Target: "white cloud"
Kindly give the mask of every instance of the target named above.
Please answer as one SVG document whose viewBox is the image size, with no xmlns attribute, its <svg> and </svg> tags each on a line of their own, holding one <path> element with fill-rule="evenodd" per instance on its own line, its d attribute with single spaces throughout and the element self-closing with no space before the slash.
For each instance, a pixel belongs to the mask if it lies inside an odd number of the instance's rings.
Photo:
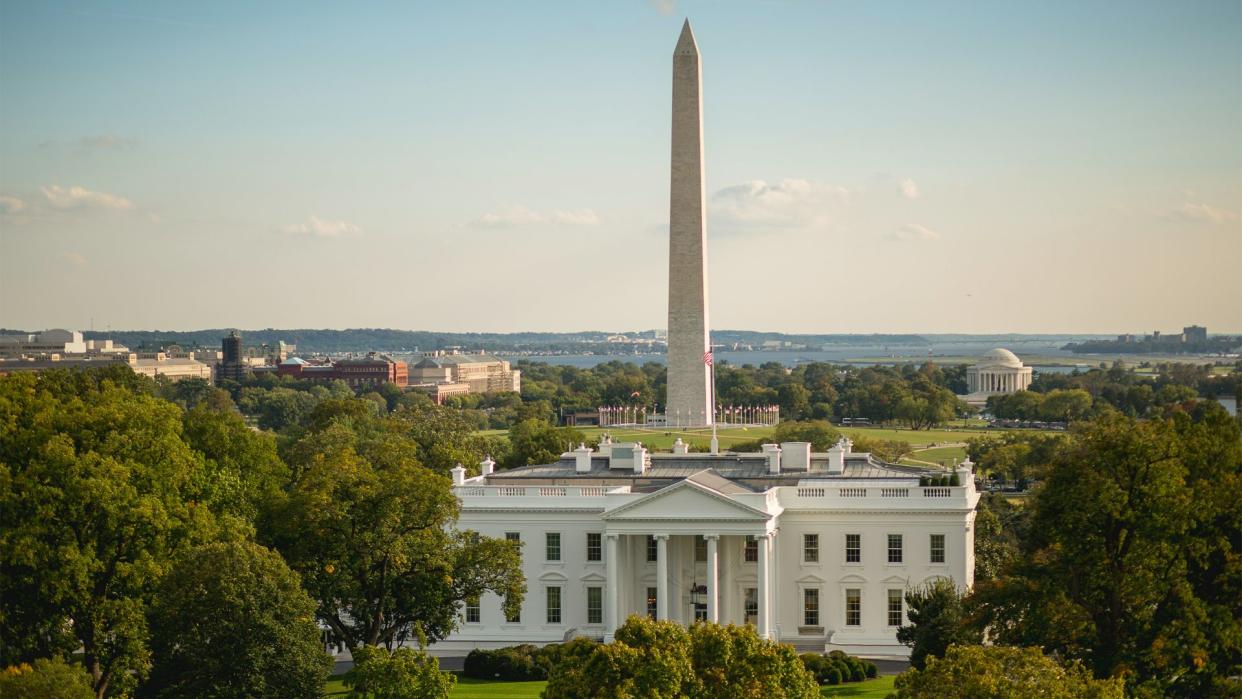
<svg viewBox="0 0 1242 699">
<path fill-rule="evenodd" d="M 1236 223 L 1242 220 L 1242 216 L 1237 212 L 1211 206 L 1205 203 L 1188 201 L 1172 212 L 1171 217 L 1185 220 L 1216 224 Z"/>
<path fill-rule="evenodd" d="M 909 199 L 915 199 L 919 198 L 921 193 L 917 184 L 911 178 L 904 178 L 899 183 L 899 190 L 902 197 Z"/>
<path fill-rule="evenodd" d="M 599 225 L 600 220 L 597 214 L 591 209 L 581 209 L 569 211 L 553 211 L 552 220 L 556 222 L 567 225 L 583 225 L 590 226 Z"/>
<path fill-rule="evenodd" d="M 79 186 L 74 186 L 67 189 L 63 188 L 58 185 L 52 185 L 41 189 L 49 205 L 56 209 L 66 210 L 87 209 L 99 209 L 128 210 L 134 208 L 134 204 L 130 200 L 117 195 L 89 190 Z"/>
<path fill-rule="evenodd" d="M 325 238 L 353 236 L 361 234 L 363 230 L 358 225 L 344 220 L 324 220 L 312 214 L 305 222 L 283 226 L 280 230 L 284 233 L 291 235 L 306 235 Z"/>
<path fill-rule="evenodd" d="M 592 209 L 556 210 L 546 214 L 521 206 L 515 206 L 498 213 L 486 213 L 470 222 L 471 226 L 489 228 L 509 228 L 548 223 L 573 226 L 594 226 L 600 224 L 600 218 Z"/>
<path fill-rule="evenodd" d="M 669 16 L 676 12 L 676 0 L 648 0 L 649 4 L 660 14 L 664 16 Z"/>
<path fill-rule="evenodd" d="M 934 241 L 939 240 L 941 236 L 936 232 L 918 224 L 906 224 L 889 234 L 887 238 L 892 241 L 904 242 L 915 241 Z"/>
<path fill-rule="evenodd" d="M 843 187 L 800 179 L 785 179 L 774 185 L 761 180 L 754 180 L 719 190 L 712 196 L 710 204 L 710 220 L 727 228 L 769 227 L 820 227 L 830 224 L 849 202 L 850 191 Z"/>
<path fill-rule="evenodd" d="M 21 211 L 26 208 L 26 203 L 20 198 L 12 196 L 0 195 L 0 214 L 13 214 Z"/>
<path fill-rule="evenodd" d="M 80 269 L 88 266 L 89 262 L 84 256 L 76 252 L 65 252 L 61 256 L 73 266 Z"/>
</svg>

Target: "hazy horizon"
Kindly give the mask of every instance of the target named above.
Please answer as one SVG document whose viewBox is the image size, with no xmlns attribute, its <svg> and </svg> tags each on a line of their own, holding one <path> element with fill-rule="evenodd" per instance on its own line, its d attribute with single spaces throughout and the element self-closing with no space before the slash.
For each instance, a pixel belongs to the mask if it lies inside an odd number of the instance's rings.
<svg viewBox="0 0 1242 699">
<path fill-rule="evenodd" d="M 690 17 L 703 57 L 711 326 L 793 334 L 1099 334 L 1173 332 L 1197 323 L 1215 334 L 1242 331 L 1242 298 L 1236 282 L 1242 247 L 1242 3 L 1104 5 L 741 4 L 660 0 L 625 4 L 515 3 L 337 6 L 64 1 L 0 6 L 0 326 L 15 328 L 272 328 L 437 328 L 433 332 L 581 332 L 581 327 L 658 328 L 666 325 L 669 108 L 672 51 L 684 16 Z"/>
</svg>

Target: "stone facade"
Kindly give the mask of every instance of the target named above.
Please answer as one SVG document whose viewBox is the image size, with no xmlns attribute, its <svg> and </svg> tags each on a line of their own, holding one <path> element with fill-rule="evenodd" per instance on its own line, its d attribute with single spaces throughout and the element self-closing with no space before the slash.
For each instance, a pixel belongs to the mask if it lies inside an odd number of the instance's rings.
<svg viewBox="0 0 1242 699">
<path fill-rule="evenodd" d="M 687 20 L 675 48 L 673 64 L 669 272 L 668 365 L 666 420 L 669 425 L 692 426 L 710 425 L 713 419 L 710 368 L 705 362 L 705 355 L 710 349 L 708 314 L 708 277 L 707 273 L 702 119 L 701 69 L 697 45 Z"/>
<path fill-rule="evenodd" d="M 689 624 L 698 619 L 754 625 L 760 634 L 808 650 L 838 650 L 867 655 L 908 655 L 909 649 L 896 641 L 896 628 L 906 622 L 903 592 L 937 578 L 948 578 L 964 589 L 973 584 L 975 492 L 968 462 L 957 470 L 957 486 L 923 486 L 919 477 L 934 472 L 883 463 L 868 454 L 853 453 L 847 440 L 825 453 L 812 453 L 808 442 L 766 446 L 762 454 L 651 454 L 637 444 L 605 444 L 597 452 L 584 448 L 563 454 L 559 462 L 496 473 L 486 461 L 475 478 L 467 478 L 464 468 L 454 472 L 455 492 L 463 505 L 457 528 L 522 542 L 523 567 L 528 589 L 519 619 L 505 618 L 502 598 L 488 593 L 463 613 L 463 624 L 433 650 L 451 655 L 471 648 L 560 641 L 578 634 L 607 639 L 629 615 L 645 615 Z"/>
</svg>

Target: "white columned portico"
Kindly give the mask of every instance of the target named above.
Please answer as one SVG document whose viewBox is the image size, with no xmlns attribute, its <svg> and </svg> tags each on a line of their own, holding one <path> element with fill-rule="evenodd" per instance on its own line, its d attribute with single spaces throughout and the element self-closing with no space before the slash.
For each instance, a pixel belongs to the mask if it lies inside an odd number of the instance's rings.
<svg viewBox="0 0 1242 699">
<path fill-rule="evenodd" d="M 669 601 L 668 578 L 669 574 L 668 555 L 668 534 L 656 534 L 654 537 L 657 543 L 657 597 L 656 614 L 657 620 L 668 620 Z"/>
<path fill-rule="evenodd" d="M 758 607 L 758 633 L 761 638 L 770 638 L 771 613 L 770 602 L 771 593 L 770 588 L 770 539 L 768 535 L 757 536 L 758 562 L 758 581 L 757 585 Z"/>
<path fill-rule="evenodd" d="M 611 641 L 619 622 L 619 588 L 621 580 L 621 572 L 618 565 L 618 556 L 619 534 L 605 534 L 606 577 L 606 600 L 604 641 Z"/>
<path fill-rule="evenodd" d="M 705 536 L 707 544 L 707 568 L 706 572 L 707 582 L 707 620 L 712 623 L 719 623 L 719 590 L 718 573 L 719 569 L 718 558 L 718 535 L 711 534 Z"/>
</svg>

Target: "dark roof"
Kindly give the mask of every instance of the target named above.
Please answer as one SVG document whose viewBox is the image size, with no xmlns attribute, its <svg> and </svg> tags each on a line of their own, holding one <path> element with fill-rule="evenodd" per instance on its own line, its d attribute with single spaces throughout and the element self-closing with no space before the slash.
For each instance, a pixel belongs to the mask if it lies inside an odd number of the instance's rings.
<svg viewBox="0 0 1242 699">
<path fill-rule="evenodd" d="M 624 469 L 610 469 L 608 457 L 594 456 L 591 461 L 591 471 L 577 474 L 574 457 L 570 456 L 550 464 L 534 465 L 494 473 L 492 479 L 611 479 L 638 480 L 681 480 L 708 471 L 721 481 L 737 486 L 736 481 L 743 480 L 777 481 L 791 483 L 814 479 L 836 480 L 916 478 L 926 474 L 941 474 L 942 471 L 885 463 L 864 452 L 847 455 L 843 474 L 828 474 L 827 454 L 813 454 L 811 471 L 784 470 L 779 474 L 770 474 L 763 454 L 726 452 L 718 455 L 695 453 L 680 455 L 665 453 L 649 454 L 650 466 L 645 473 L 639 474 Z"/>
</svg>

